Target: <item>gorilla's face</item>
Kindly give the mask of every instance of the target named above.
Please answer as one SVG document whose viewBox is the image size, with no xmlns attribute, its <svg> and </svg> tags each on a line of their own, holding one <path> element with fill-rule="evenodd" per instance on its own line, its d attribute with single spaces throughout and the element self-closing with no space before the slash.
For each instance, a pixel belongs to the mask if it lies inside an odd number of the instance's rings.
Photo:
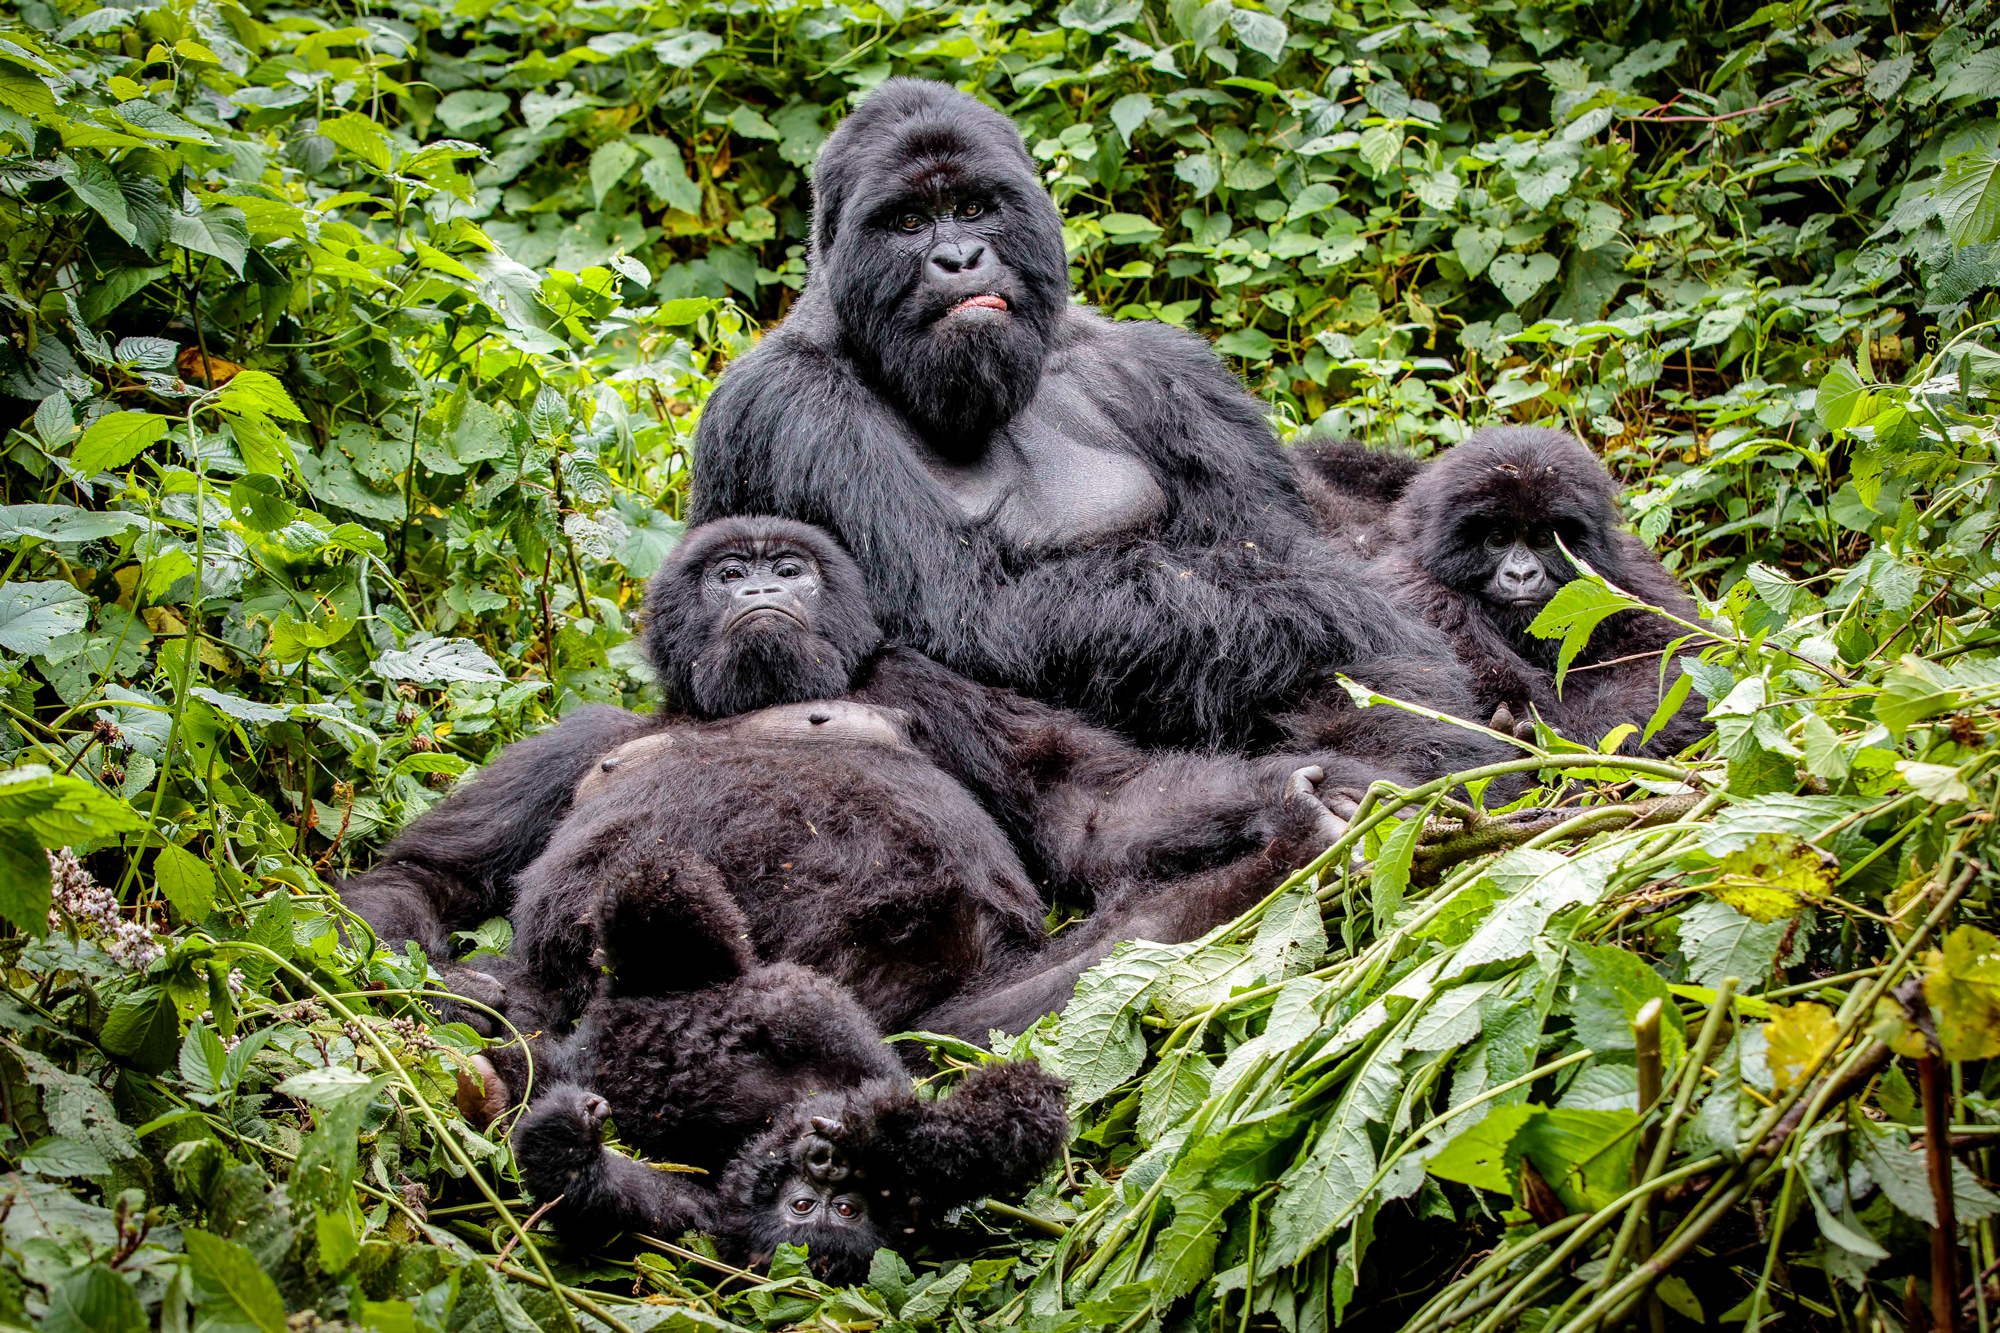
<svg viewBox="0 0 2000 1333">
<path fill-rule="evenodd" d="M 778 1244 L 806 1247 L 812 1271 L 827 1282 L 843 1283 L 863 1280 L 875 1250 L 892 1243 L 871 1205 L 866 1179 L 828 1135 L 842 1132 L 839 1123 L 815 1117 L 814 1130 L 795 1140 L 785 1154 L 785 1168 L 772 1176 L 773 1189 L 751 1229 L 749 1261 L 757 1267 L 768 1263 Z M 914 1225 L 899 1229 L 898 1240 L 914 1233 Z"/>
<path fill-rule="evenodd" d="M 859 569 L 822 530 L 786 520 L 743 517 L 720 520 L 689 532 L 648 591 L 646 648 L 676 705 L 701 717 L 727 717 L 772 706 L 832 698 L 847 692 L 854 671 L 879 642 L 881 632 L 868 609 Z"/>
<path fill-rule="evenodd" d="M 1060 217 L 1043 190 L 1011 120 L 944 85 L 897 80 L 883 86 L 831 137 L 815 171 L 815 282 L 825 284 L 849 351 L 863 370 L 936 447 L 947 454 L 978 451 L 992 430 L 1030 401 L 1070 287 Z"/>
<path fill-rule="evenodd" d="M 1558 543 L 1558 524 L 1499 520 L 1476 524 L 1467 536 L 1469 546 L 1476 537 L 1486 575 L 1474 591 L 1492 605 L 1528 613 L 1538 612 L 1560 588 L 1577 574 Z M 1564 543 L 1574 545 L 1582 535 L 1573 524 L 1566 524 L 1570 531 L 1560 533 Z"/>
</svg>

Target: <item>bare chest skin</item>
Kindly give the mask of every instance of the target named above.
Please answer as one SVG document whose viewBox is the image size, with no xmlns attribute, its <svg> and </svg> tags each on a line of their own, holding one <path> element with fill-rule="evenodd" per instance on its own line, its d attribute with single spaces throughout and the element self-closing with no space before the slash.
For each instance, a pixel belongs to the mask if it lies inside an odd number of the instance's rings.
<svg viewBox="0 0 2000 1333">
<path fill-rule="evenodd" d="M 1143 462 L 1111 448 L 1118 428 L 1090 399 L 1081 375 L 1057 371 L 1046 375 L 1034 401 L 994 437 L 985 453 L 968 462 L 927 455 L 925 463 L 968 520 L 991 527 L 1012 548 L 1030 550 L 1086 545 L 1101 538 L 1139 529 L 1166 513 L 1166 497 Z"/>
<path fill-rule="evenodd" d="M 906 732 L 907 716 L 898 710 L 844 701 L 821 701 L 766 708 L 718 723 L 666 729 L 637 737 L 614 749 L 585 774 L 576 788 L 575 800 L 580 803 L 612 788 L 630 783 L 667 761 L 698 759 L 704 742 L 737 745 L 748 742 L 784 745 L 800 743 L 863 746 L 909 750 Z"/>
</svg>

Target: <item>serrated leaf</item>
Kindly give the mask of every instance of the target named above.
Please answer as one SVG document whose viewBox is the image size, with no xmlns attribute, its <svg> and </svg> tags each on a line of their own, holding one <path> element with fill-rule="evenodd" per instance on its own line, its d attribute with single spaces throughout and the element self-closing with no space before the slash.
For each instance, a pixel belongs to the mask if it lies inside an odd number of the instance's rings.
<svg viewBox="0 0 2000 1333">
<path fill-rule="evenodd" d="M 216 883 L 214 873 L 209 866 L 181 847 L 170 844 L 161 848 L 155 859 L 154 870 L 159 888 L 183 920 L 198 920 L 212 910 L 216 899 Z"/>
<path fill-rule="evenodd" d="M 119 411 L 100 417 L 84 429 L 71 455 L 71 464 L 85 476 L 123 468 L 148 447 L 165 435 L 170 424 L 166 418 L 148 413 L 133 411 Z"/>
<path fill-rule="evenodd" d="M 406 650 L 386 650 L 370 665 L 376 674 L 390 680 L 406 680 L 421 684 L 442 685 L 457 681 L 506 681 L 497 665 L 478 645 L 467 639 L 448 639 L 438 638 L 418 643 Z"/>
<path fill-rule="evenodd" d="M 267 372 L 244 369 L 233 376 L 222 390 L 217 405 L 224 411 L 235 415 L 252 416 L 261 415 L 302 422 L 306 419 L 278 377 Z"/>
<path fill-rule="evenodd" d="M 1562 586 L 1529 624 L 1528 632 L 1538 638 L 1561 638 L 1555 675 L 1555 687 L 1560 694 L 1569 665 L 1588 643 L 1597 626 L 1612 615 L 1642 604 L 1613 589 L 1595 574 L 1583 574 Z"/>
</svg>

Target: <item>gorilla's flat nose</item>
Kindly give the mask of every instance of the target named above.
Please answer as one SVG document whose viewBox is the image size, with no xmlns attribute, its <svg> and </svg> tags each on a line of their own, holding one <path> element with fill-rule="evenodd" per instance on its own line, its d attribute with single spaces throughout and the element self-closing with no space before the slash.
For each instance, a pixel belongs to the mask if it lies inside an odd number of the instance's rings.
<svg viewBox="0 0 2000 1333">
<path fill-rule="evenodd" d="M 976 271 L 982 266 L 985 250 L 984 245 L 979 243 L 965 244 L 951 242 L 939 246 L 932 251 L 931 262 L 945 272 L 953 274 Z"/>
</svg>

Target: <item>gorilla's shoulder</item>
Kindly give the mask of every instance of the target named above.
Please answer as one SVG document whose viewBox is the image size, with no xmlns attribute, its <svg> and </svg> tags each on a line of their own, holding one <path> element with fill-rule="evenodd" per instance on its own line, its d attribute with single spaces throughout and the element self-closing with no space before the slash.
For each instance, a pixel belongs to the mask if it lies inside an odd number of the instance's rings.
<svg viewBox="0 0 2000 1333">
<path fill-rule="evenodd" d="M 1125 373 L 1169 382 L 1193 374 L 1211 375 L 1226 369 L 1206 341 L 1186 330 L 1156 320 L 1114 320 L 1094 306 L 1075 304 L 1068 307 L 1053 340 L 1051 369 L 1080 368 L 1086 366 L 1115 368 Z"/>
</svg>

